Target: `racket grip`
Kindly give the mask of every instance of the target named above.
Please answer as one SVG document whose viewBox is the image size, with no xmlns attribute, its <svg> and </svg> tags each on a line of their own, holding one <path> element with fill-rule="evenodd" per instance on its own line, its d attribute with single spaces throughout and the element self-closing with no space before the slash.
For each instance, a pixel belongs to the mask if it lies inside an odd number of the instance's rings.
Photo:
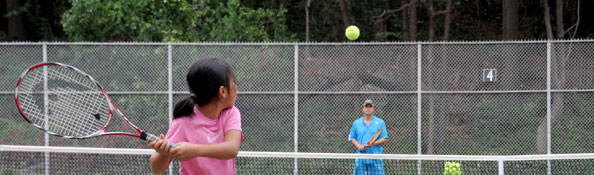
<svg viewBox="0 0 594 175">
<path fill-rule="evenodd" d="M 162 140 L 159 137 L 149 133 L 143 132 L 142 133 L 140 138 L 144 140 L 145 140 L 150 143 L 150 142 L 155 141 Z M 170 145 L 169 150 L 170 152 L 171 150 L 172 149 L 176 147 L 176 145 L 168 141 L 169 145 Z"/>
</svg>

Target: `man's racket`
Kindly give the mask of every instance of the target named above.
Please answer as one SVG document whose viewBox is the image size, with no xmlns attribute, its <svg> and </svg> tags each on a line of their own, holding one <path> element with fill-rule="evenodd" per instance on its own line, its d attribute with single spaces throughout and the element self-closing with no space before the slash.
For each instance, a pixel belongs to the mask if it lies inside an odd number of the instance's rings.
<svg viewBox="0 0 594 175">
<path fill-rule="evenodd" d="M 141 130 L 130 122 L 116 107 L 104 88 L 93 78 L 89 75 L 72 66 L 60 63 L 50 62 L 45 62 L 30 67 L 21 74 L 16 85 L 15 94 L 15 99 L 18 110 L 27 122 L 49 134 L 70 139 L 82 139 L 107 135 L 123 135 L 136 137 L 149 142 L 160 140 L 160 138 L 154 135 Z M 128 125 L 139 133 L 117 132 L 105 132 L 114 111 L 122 117 Z M 171 142 L 170 150 L 176 146 Z"/>
<path fill-rule="evenodd" d="M 380 128 L 367 143 L 367 145 L 371 145 L 372 144 L 378 139 L 381 134 L 382 130 L 382 128 Z"/>
</svg>

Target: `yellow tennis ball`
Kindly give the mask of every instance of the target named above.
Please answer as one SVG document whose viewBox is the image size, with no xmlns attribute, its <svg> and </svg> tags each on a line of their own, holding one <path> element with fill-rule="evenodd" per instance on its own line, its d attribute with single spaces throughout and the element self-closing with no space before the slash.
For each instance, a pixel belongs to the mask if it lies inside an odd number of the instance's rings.
<svg viewBox="0 0 594 175">
<path fill-rule="evenodd" d="M 347 28 L 345 32 L 346 37 L 350 40 L 355 40 L 359 37 L 360 33 L 359 28 L 353 25 L 352 25 L 348 27 Z"/>
</svg>

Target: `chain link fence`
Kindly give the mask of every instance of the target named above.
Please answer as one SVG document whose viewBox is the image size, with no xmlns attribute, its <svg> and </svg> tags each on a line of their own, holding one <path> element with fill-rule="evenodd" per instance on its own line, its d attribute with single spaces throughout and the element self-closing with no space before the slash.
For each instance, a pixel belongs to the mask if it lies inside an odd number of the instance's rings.
<svg viewBox="0 0 594 175">
<path fill-rule="evenodd" d="M 365 99 L 373 99 L 377 105 L 376 115 L 386 122 L 390 141 L 384 145 L 384 153 L 401 154 L 510 155 L 580 153 L 594 152 L 594 87 L 594 40 L 574 41 L 473 42 L 411 43 L 142 43 L 0 43 L 0 143 L 7 145 L 61 146 L 123 148 L 147 148 L 146 143 L 123 136 L 113 136 L 79 140 L 69 140 L 45 135 L 24 121 L 15 108 L 13 91 L 18 75 L 28 66 L 45 61 L 60 62 L 72 65 L 90 74 L 104 86 L 118 107 L 135 125 L 152 133 L 166 133 L 171 117 L 172 104 L 188 95 L 185 78 L 189 65 L 200 58 L 211 57 L 224 59 L 233 66 L 239 91 L 236 105 L 242 113 L 242 126 L 245 137 L 241 151 L 303 152 L 354 153 L 355 149 L 348 140 L 348 133 L 353 121 L 362 116 L 362 104 Z M 114 120 L 108 129 L 132 131 L 121 121 Z M 43 163 L 39 155 L 18 153 L 17 160 L 28 156 L 37 157 Z M 11 152 L 0 152 L 1 157 L 12 156 Z M 120 159 L 115 156 L 96 159 Z"/>
</svg>

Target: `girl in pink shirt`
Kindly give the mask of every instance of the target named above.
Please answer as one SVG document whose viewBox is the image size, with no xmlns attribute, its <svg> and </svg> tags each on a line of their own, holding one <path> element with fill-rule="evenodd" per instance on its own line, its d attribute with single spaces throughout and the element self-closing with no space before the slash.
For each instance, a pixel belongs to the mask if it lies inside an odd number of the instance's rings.
<svg viewBox="0 0 594 175">
<path fill-rule="evenodd" d="M 243 137 L 241 127 L 241 119 L 239 110 L 234 106 L 237 94 L 237 88 L 234 75 L 230 66 L 222 60 L 211 58 L 204 58 L 192 64 L 187 75 L 187 81 L 191 95 L 180 101 L 175 105 L 174 118 L 165 137 L 162 133 L 160 137 L 162 140 L 149 143 L 149 146 L 157 151 L 150 158 L 151 168 L 154 173 L 161 173 L 166 171 L 173 158 L 180 161 L 180 174 L 235 174 L 235 158 L 238 153 Z M 168 142 L 175 143 L 176 147 L 170 150 Z"/>
</svg>

